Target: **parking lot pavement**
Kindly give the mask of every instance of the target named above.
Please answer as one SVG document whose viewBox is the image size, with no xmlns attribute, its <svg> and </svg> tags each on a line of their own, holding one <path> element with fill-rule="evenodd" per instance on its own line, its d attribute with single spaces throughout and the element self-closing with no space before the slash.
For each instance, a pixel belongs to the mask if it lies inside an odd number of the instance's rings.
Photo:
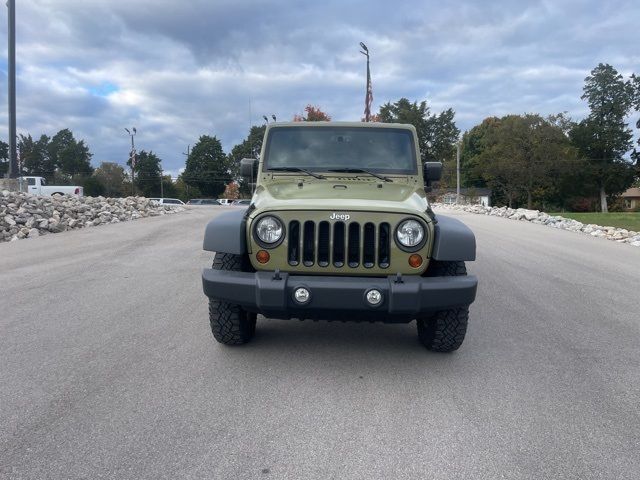
<svg viewBox="0 0 640 480">
<path fill-rule="evenodd" d="M 190 208 L 181 214 L 85 229 L 0 245 L 0 478 L 243 478 L 339 478 L 494 479 L 498 478 L 635 479 L 640 478 L 640 321 L 638 297 L 640 249 L 528 223 L 477 215 L 457 214 L 478 236 L 478 261 L 467 266 L 480 280 L 477 302 L 472 306 L 467 340 L 458 352 L 448 355 L 428 353 L 417 342 L 414 324 L 398 325 L 259 320 L 255 342 L 236 349 L 214 344 L 208 327 L 207 304 L 201 290 L 200 269 L 212 260 L 201 248 L 205 223 L 224 208 Z"/>
</svg>

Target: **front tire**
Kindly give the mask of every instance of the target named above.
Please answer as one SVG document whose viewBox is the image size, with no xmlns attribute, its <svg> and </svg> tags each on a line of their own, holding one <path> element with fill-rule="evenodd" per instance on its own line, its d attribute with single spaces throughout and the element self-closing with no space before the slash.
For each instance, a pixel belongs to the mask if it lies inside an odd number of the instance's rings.
<svg viewBox="0 0 640 480">
<path fill-rule="evenodd" d="M 222 301 L 215 299 L 209 299 L 209 316 L 212 332 L 214 337 L 217 342 L 227 345 L 240 345 L 249 342 L 255 333 L 256 325 L 256 314 L 244 310 L 241 306 Z M 217 270 L 238 271 L 250 271 L 250 265 L 247 259 L 243 256 L 224 253 L 216 253 L 214 259 L 212 268 Z"/>
<path fill-rule="evenodd" d="M 457 350 L 463 343 L 466 333 L 468 321 L 468 306 L 439 311 L 433 314 L 417 319 L 417 326 L 419 341 L 429 350 L 439 352 L 451 352 Z M 427 271 L 427 275 L 432 277 L 443 276 L 461 276 L 467 274 L 465 263 L 460 261 L 440 262 L 432 260 Z"/>
</svg>

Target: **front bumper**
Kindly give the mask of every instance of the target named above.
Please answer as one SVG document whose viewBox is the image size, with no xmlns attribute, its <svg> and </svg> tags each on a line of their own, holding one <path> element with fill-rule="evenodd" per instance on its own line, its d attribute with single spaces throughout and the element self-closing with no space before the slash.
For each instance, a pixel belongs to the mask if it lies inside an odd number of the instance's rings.
<svg viewBox="0 0 640 480">
<path fill-rule="evenodd" d="M 410 321 L 418 316 L 441 310 L 470 305 L 475 300 L 477 281 L 476 276 L 432 277 L 406 276 L 368 277 L 314 276 L 291 275 L 286 273 L 262 272 L 251 273 L 232 271 L 204 269 L 202 276 L 204 293 L 210 298 L 240 305 L 247 310 L 273 318 L 300 318 L 348 320 L 362 320 L 396 322 Z M 310 300 L 304 305 L 298 303 L 293 296 L 293 291 L 302 286 L 311 292 Z M 383 301 L 375 307 L 368 304 L 365 294 L 372 289 L 378 289 L 383 295 Z"/>
</svg>

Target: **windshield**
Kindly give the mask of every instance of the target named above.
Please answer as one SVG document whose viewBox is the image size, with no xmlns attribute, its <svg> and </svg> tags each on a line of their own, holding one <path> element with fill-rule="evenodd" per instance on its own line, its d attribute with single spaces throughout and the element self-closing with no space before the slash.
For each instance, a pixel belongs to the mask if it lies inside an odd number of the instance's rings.
<svg viewBox="0 0 640 480">
<path fill-rule="evenodd" d="M 418 173 L 413 136 L 411 130 L 392 128 L 332 127 L 308 127 L 276 127 L 271 129 L 265 150 L 264 169 L 294 167 L 326 172 L 337 169 L 362 169 L 381 173 L 410 175 Z"/>
</svg>

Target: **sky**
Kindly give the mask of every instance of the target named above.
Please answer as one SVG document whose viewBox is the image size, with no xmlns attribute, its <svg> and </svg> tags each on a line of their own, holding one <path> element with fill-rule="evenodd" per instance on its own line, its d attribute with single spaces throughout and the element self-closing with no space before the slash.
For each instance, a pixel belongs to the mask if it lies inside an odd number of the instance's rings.
<svg viewBox="0 0 640 480">
<path fill-rule="evenodd" d="M 585 102 L 580 99 L 585 78 L 598 63 L 609 63 L 625 76 L 640 72 L 640 1 L 406 1 L 343 1 L 190 0 L 17 0 L 17 132 L 37 136 L 69 128 L 90 146 L 95 167 L 105 160 L 125 164 L 131 143 L 124 128 L 137 127 L 136 148 L 155 151 L 162 160 L 163 169 L 175 175 L 184 165 L 184 152 L 203 134 L 216 135 L 227 152 L 247 135 L 250 125 L 263 125 L 262 115 L 288 121 L 308 104 L 317 105 L 335 120 L 361 120 L 364 107 L 366 64 L 358 44 L 363 41 L 370 50 L 375 112 L 383 104 L 403 97 L 419 101 L 426 100 L 433 113 L 453 107 L 457 125 L 463 132 L 490 116 L 527 113 L 551 114 L 565 111 L 576 120 L 588 114 Z M 0 101 L 4 112 L 7 107 L 7 56 L 5 41 L 0 56 Z M 0 116 L 0 138 L 7 141 L 7 113 Z M 7 38 L 6 9 L 2 9 L 0 36 Z"/>
</svg>

